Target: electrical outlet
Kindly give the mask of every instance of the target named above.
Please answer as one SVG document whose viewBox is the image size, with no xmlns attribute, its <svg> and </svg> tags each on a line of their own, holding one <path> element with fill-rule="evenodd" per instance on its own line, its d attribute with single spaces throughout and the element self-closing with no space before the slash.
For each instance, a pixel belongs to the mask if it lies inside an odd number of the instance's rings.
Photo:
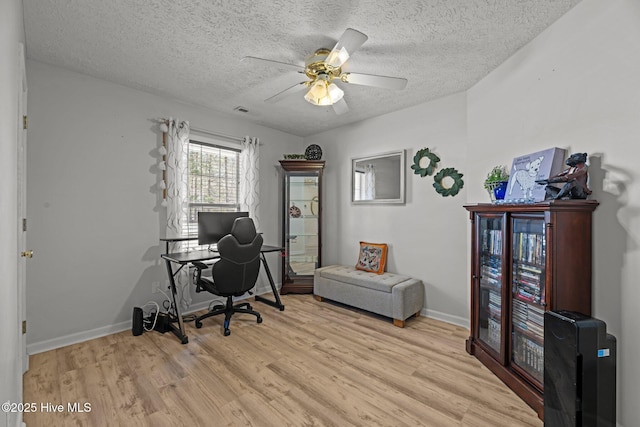
<svg viewBox="0 0 640 427">
<path fill-rule="evenodd" d="M 160 290 L 160 282 L 153 282 L 152 285 L 152 293 L 158 293 Z"/>
</svg>

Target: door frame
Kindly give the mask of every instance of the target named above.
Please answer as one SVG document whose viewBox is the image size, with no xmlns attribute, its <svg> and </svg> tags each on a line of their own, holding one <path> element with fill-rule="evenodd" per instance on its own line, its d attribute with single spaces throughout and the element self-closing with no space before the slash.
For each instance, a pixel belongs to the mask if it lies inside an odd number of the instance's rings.
<svg viewBox="0 0 640 427">
<path fill-rule="evenodd" d="M 23 374 L 28 370 L 29 362 L 26 346 L 27 337 L 26 331 L 22 325 L 26 325 L 26 263 L 28 258 L 23 255 L 27 250 L 27 233 L 26 222 L 27 214 L 26 209 L 27 205 L 26 201 L 27 189 L 26 183 L 27 177 L 27 119 L 27 84 L 25 54 L 25 47 L 23 43 L 18 44 L 18 62 L 19 66 L 18 81 L 17 150 L 17 187 L 18 249 L 17 287 L 18 301 L 18 324 L 22 331 L 19 335 L 20 352 L 19 356 Z"/>
</svg>

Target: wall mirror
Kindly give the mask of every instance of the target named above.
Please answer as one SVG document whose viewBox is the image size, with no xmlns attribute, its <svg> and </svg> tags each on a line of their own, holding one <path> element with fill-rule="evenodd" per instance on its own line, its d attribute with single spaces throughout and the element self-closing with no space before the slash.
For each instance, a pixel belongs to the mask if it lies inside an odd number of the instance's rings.
<svg viewBox="0 0 640 427">
<path fill-rule="evenodd" d="M 364 157 L 352 158 L 352 203 L 357 204 L 405 204 L 405 150 L 401 150 Z"/>
</svg>

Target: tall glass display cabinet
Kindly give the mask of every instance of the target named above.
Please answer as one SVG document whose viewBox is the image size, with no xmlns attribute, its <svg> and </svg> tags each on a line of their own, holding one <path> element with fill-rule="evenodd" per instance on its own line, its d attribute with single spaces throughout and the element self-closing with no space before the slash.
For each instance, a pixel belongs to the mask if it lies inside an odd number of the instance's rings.
<svg viewBox="0 0 640 427">
<path fill-rule="evenodd" d="M 466 343 L 466 351 L 476 357 L 536 411 L 543 419 L 544 373 L 544 312 L 550 310 L 569 310 L 591 315 L 592 303 L 592 214 L 599 202 L 590 200 L 554 200 L 530 204 L 481 204 L 464 206 L 469 211 L 472 228 L 471 243 L 471 325 L 470 336 Z"/>
<path fill-rule="evenodd" d="M 313 293 L 313 278 L 314 270 L 321 266 L 321 237 L 322 223 L 321 219 L 322 205 L 322 176 L 325 161 L 299 160 L 281 160 L 283 189 L 282 230 L 282 244 L 285 249 L 282 264 L 282 283 L 281 294 L 294 293 Z"/>
</svg>

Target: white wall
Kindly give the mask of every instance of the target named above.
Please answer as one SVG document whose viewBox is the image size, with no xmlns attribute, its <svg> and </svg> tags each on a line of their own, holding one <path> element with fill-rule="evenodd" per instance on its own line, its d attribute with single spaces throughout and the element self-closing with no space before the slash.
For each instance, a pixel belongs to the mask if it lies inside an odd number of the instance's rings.
<svg viewBox="0 0 640 427">
<path fill-rule="evenodd" d="M 21 331 L 18 318 L 17 266 L 18 261 L 17 208 L 17 164 L 19 71 L 18 52 L 18 43 L 24 43 L 24 31 L 22 13 L 22 4 L 20 0 L 7 0 L 2 6 L 0 16 L 0 94 L 0 167 L 0 254 L 0 278 L 0 365 L 0 402 L 20 402 L 22 393 L 22 367 L 19 340 Z M 17 414 L 6 414 L 0 411 L 0 426 L 17 425 L 19 418 Z"/>
<path fill-rule="evenodd" d="M 618 338 L 618 423 L 627 426 L 639 425 L 640 409 L 636 401 L 640 393 L 640 366 L 636 360 L 640 350 L 637 315 L 640 292 L 638 281 L 640 274 L 640 176 L 636 155 L 640 156 L 640 4 L 637 0 L 584 0 L 572 10 L 468 92 L 468 107 L 469 159 L 478 159 L 469 163 L 469 181 L 480 181 L 495 164 L 510 164 L 513 157 L 555 146 L 567 148 L 569 152 L 585 152 L 589 153 L 592 197 L 601 203 L 594 215 L 593 315 L 605 321 L 609 331 Z M 470 185 L 467 194 L 470 203 L 482 199 L 485 195 L 480 187 Z"/>
<path fill-rule="evenodd" d="M 153 281 L 166 282 L 166 268 L 159 258 L 165 247 L 158 240 L 164 233 L 165 209 L 160 206 L 158 158 L 161 135 L 153 119 L 171 117 L 189 120 L 192 126 L 231 135 L 261 137 L 260 187 L 263 196 L 260 211 L 266 243 L 276 244 L 280 242 L 278 214 L 280 209 L 277 195 L 280 188 L 275 166 L 284 153 L 297 151 L 302 144 L 301 138 L 249 123 L 241 118 L 223 116 L 203 108 L 195 107 L 33 61 L 27 63 L 29 86 L 28 210 L 30 218 L 29 245 L 35 254 L 27 269 L 27 315 L 30 327 L 28 342 L 30 353 L 130 327 L 133 308 L 159 296 L 151 293 Z M 275 256 L 270 260 L 273 272 L 279 281 L 279 259 Z M 194 302 L 204 301 L 209 296 L 202 294 Z"/>
<path fill-rule="evenodd" d="M 426 290 L 425 314 L 459 324 L 468 325 L 468 277 L 465 269 L 467 250 L 466 239 L 468 216 L 462 205 L 467 200 L 466 189 L 474 184 L 464 176 L 465 185 L 456 197 L 443 197 L 433 189 L 433 176 L 422 178 L 410 169 L 416 151 L 426 147 L 440 156 L 439 168 L 453 167 L 466 175 L 466 95 L 462 93 L 442 99 L 305 138 L 305 144 L 315 143 L 321 146 L 326 160 L 323 247 L 323 265 L 338 264 L 356 265 L 359 241 L 390 244 L 387 271 L 400 273 L 422 279 Z M 390 151 L 406 149 L 406 205 L 352 205 L 350 196 L 351 182 L 351 159 Z"/>
</svg>

